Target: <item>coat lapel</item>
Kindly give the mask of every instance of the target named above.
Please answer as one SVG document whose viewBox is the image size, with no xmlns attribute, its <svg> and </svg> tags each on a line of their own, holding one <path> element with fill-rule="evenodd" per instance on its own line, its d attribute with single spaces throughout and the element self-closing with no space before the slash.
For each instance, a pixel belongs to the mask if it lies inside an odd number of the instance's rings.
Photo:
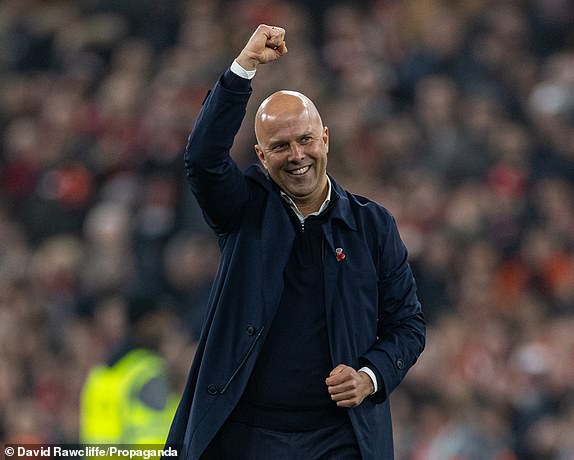
<svg viewBox="0 0 574 460">
<path fill-rule="evenodd" d="M 295 230 L 283 205 L 277 188 L 269 179 L 259 166 L 254 166 L 248 171 L 248 175 L 254 179 L 268 191 L 268 196 L 261 222 L 262 270 L 265 279 L 261 282 L 264 316 L 265 323 L 270 325 L 280 300 L 284 285 L 283 272 L 291 253 L 295 236 Z"/>
<path fill-rule="evenodd" d="M 324 268 L 324 282 L 325 290 L 324 290 L 326 314 L 328 329 L 333 330 L 331 322 L 332 313 L 331 314 L 340 266 L 336 258 L 336 247 L 333 238 L 332 226 L 329 221 L 323 225 L 323 229 L 326 242 L 323 258 Z M 330 286 L 332 288 L 326 288 Z"/>
<path fill-rule="evenodd" d="M 262 273 L 265 278 L 262 283 L 264 307 L 265 311 L 265 320 L 269 324 L 275 313 L 276 308 L 280 300 L 284 285 L 283 272 L 289 258 L 295 236 L 295 231 L 286 212 L 280 203 L 268 204 L 266 207 L 266 214 L 263 219 L 263 229 L 262 234 L 264 251 L 263 254 L 263 268 Z M 278 200 L 277 196 L 269 195 L 269 201 Z"/>
<path fill-rule="evenodd" d="M 345 281 L 341 279 L 340 273 L 342 264 L 345 263 L 343 259 L 338 258 L 338 251 L 344 252 L 345 241 L 342 240 L 340 226 L 343 226 L 354 232 L 357 228 L 355 218 L 347 195 L 331 177 L 331 181 L 333 188 L 333 192 L 336 196 L 334 205 L 332 209 L 328 220 L 323 226 L 323 230 L 326 243 L 323 258 L 324 267 L 325 307 L 327 326 L 330 332 L 331 352 L 335 360 L 338 355 L 333 347 L 335 338 L 331 334 L 336 330 L 336 326 L 333 322 L 336 316 L 333 311 L 336 294 L 340 283 Z"/>
</svg>

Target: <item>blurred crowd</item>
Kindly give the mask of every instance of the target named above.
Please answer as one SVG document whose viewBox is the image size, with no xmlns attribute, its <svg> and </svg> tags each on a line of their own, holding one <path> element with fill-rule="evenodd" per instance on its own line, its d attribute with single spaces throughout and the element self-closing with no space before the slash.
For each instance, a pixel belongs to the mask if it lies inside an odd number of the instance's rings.
<svg viewBox="0 0 574 460">
<path fill-rule="evenodd" d="M 428 324 L 428 347 L 392 399 L 398 460 L 574 459 L 574 3 L 568 0 L 394 0 L 269 2 L 264 0 L 3 0 L 0 4 L 0 439 L 9 442 L 76 442 L 79 393 L 88 370 L 106 357 L 128 332 L 127 305 L 130 295 L 150 296 L 161 306 L 161 351 L 170 365 L 175 384 L 181 389 L 192 358 L 218 256 L 217 244 L 186 186 L 181 155 L 204 95 L 260 22 L 286 27 L 289 53 L 285 59 L 260 69 L 246 119 L 251 120 L 260 101 L 272 91 L 285 88 L 303 91 L 315 101 L 331 134 L 330 171 L 348 190 L 377 199 L 394 214 L 410 254 Z M 244 123 L 232 151 L 242 168 L 255 161 L 252 123 Z"/>
</svg>

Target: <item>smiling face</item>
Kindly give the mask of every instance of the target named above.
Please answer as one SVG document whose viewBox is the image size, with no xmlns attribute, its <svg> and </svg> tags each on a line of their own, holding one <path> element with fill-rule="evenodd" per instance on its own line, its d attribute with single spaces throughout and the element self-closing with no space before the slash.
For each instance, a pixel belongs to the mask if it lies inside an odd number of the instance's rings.
<svg viewBox="0 0 574 460">
<path fill-rule="evenodd" d="M 305 96 L 299 93 L 290 91 L 280 91 L 272 95 L 262 103 L 257 113 L 255 124 L 255 130 L 258 143 L 255 147 L 257 155 L 272 179 L 295 203 L 304 215 L 318 210 L 326 197 L 328 187 L 326 174 L 328 143 L 328 128 L 323 126 L 319 113 L 313 103 Z"/>
</svg>

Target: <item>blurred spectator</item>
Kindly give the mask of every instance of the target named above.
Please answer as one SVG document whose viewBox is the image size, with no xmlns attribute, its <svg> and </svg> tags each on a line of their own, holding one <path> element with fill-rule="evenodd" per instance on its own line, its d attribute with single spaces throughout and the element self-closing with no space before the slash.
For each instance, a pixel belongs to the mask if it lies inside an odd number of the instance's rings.
<svg viewBox="0 0 574 460">
<path fill-rule="evenodd" d="M 80 412 L 80 442 L 84 444 L 145 444 L 164 445 L 170 425 L 176 409 L 178 398 L 174 392 L 167 365 L 164 359 L 158 354 L 162 337 L 169 326 L 168 318 L 163 312 L 155 299 L 139 295 L 131 298 L 123 310 L 127 318 L 127 327 L 128 335 L 116 343 L 106 363 L 98 365 L 91 369 L 82 388 Z M 121 305 L 115 305 L 116 315 L 123 313 L 117 310 Z M 109 313 L 110 303 L 106 303 L 102 308 L 107 308 Z"/>
<path fill-rule="evenodd" d="M 211 234 L 187 233 L 182 233 L 172 237 L 164 249 L 163 258 L 163 268 L 168 290 L 171 294 L 179 312 L 184 321 L 184 326 L 194 339 L 198 341 L 204 316 L 207 312 L 208 298 L 210 292 L 211 282 L 217 269 L 218 255 L 217 242 Z"/>
</svg>

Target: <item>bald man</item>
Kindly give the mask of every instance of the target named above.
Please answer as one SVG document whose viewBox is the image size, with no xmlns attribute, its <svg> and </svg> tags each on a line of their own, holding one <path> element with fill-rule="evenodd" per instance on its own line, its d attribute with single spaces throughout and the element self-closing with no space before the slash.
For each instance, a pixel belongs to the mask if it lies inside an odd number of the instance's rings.
<svg viewBox="0 0 574 460">
<path fill-rule="evenodd" d="M 243 120 L 251 91 L 251 82 L 259 66 L 279 59 L 287 53 L 284 29 L 261 24 L 207 97 L 187 144 L 185 159 L 188 180 L 207 221 L 220 240 L 221 258 L 204 327 L 182 399 L 170 430 L 167 444 L 177 448 L 181 459 L 393 459 L 393 448 L 389 396 L 421 354 L 425 341 L 425 323 L 405 249 L 392 216 L 381 205 L 343 190 L 327 172 L 329 132 L 313 102 L 301 93 L 286 90 L 276 92 L 262 102 L 255 117 L 256 153 L 261 163 L 241 172 L 228 153 Z"/>
</svg>

